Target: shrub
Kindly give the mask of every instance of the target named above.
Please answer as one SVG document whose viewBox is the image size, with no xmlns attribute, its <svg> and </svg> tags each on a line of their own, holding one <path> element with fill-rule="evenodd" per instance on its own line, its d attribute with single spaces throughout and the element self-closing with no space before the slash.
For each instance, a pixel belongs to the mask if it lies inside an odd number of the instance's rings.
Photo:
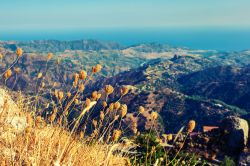
<svg viewBox="0 0 250 166">
<path fill-rule="evenodd" d="M 236 166 L 236 165 L 233 159 L 227 156 L 225 156 L 223 162 L 222 161 L 221 166 Z"/>
</svg>

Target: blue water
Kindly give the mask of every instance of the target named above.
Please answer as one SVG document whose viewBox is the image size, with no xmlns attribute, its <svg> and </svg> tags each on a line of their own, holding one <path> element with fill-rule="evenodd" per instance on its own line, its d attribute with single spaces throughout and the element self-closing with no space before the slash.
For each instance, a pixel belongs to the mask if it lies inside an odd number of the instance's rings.
<svg viewBox="0 0 250 166">
<path fill-rule="evenodd" d="M 250 29 L 244 28 L 237 28 L 233 29 L 225 28 L 180 28 L 142 29 L 136 28 L 138 29 L 109 29 L 75 30 L 42 30 L 36 31 L 32 30 L 28 31 L 23 30 L 15 31 L 0 31 L 0 40 L 16 40 L 20 41 L 37 40 L 45 40 L 49 39 L 64 40 L 93 39 L 105 41 L 114 41 L 127 46 L 142 43 L 149 43 L 154 42 L 158 43 L 169 44 L 173 46 L 179 46 L 188 47 L 194 49 L 208 49 L 226 51 L 239 51 L 243 50 L 250 49 Z"/>
</svg>

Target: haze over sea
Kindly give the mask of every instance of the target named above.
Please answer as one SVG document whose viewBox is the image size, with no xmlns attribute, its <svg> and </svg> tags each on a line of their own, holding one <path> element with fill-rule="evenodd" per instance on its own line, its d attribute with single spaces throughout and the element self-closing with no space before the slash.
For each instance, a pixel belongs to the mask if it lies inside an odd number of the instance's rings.
<svg viewBox="0 0 250 166">
<path fill-rule="evenodd" d="M 126 46 L 142 43 L 149 43 L 154 42 L 158 43 L 169 44 L 173 46 L 181 46 L 188 47 L 194 49 L 204 49 L 226 51 L 240 51 L 250 49 L 250 29 L 244 28 L 179 28 L 142 29 L 121 29 L 117 29 L 90 29 L 55 30 L 31 30 L 27 31 L 23 30 L 17 31 L 0 31 L 0 40 L 15 40 L 19 41 L 38 40 L 48 40 L 52 39 L 59 40 L 70 40 L 89 39 L 93 39 L 105 41 L 114 41 Z"/>
</svg>

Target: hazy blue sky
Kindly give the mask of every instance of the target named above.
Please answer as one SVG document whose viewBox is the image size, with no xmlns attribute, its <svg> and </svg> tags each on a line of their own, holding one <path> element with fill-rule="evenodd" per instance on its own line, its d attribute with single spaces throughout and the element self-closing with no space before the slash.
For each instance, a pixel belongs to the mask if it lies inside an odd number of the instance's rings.
<svg viewBox="0 0 250 166">
<path fill-rule="evenodd" d="M 55 29 L 90 28 L 112 28 L 116 27 L 123 28 L 148 27 L 199 27 L 203 26 L 250 27 L 250 0 L 122 0 L 41 0 L 0 0 L 0 30 L 31 29 Z"/>
</svg>

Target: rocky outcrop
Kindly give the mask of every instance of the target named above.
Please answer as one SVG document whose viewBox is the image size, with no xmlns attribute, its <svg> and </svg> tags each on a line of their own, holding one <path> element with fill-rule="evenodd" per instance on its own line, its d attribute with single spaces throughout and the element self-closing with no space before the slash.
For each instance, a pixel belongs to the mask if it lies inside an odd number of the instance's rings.
<svg viewBox="0 0 250 166">
<path fill-rule="evenodd" d="M 187 152 L 195 152 L 200 155 L 212 162 L 216 161 L 221 162 L 224 160 L 225 156 L 228 156 L 236 162 L 241 166 L 245 166 L 250 165 L 250 156 L 248 144 L 248 134 L 249 126 L 246 120 L 240 118 L 236 116 L 228 116 L 221 121 L 219 128 L 215 128 L 209 131 L 197 133 L 192 133 L 186 140 L 184 148 Z"/>
<path fill-rule="evenodd" d="M 26 127 L 26 118 L 24 114 L 23 114 L 15 103 L 11 98 L 6 91 L 7 90 L 0 89 L 0 140 L 6 140 L 11 141 L 11 139 L 14 139 L 16 135 L 17 134 L 23 131 Z"/>
<path fill-rule="evenodd" d="M 238 117 L 232 116 L 225 118 L 222 122 L 220 127 L 222 131 L 224 134 L 225 141 L 227 150 L 232 153 L 238 153 L 242 151 L 247 144 L 248 138 L 248 133 L 249 129 L 248 122 L 245 120 Z"/>
</svg>

